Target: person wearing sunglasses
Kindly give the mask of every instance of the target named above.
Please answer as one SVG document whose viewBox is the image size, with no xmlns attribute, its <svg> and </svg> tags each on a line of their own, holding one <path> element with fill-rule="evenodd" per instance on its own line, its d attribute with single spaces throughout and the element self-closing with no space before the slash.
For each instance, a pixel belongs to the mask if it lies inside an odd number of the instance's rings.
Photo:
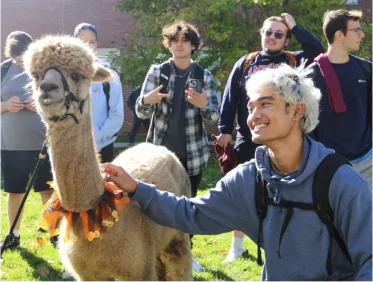
<svg viewBox="0 0 373 282">
<path fill-rule="evenodd" d="M 232 134 L 234 127 L 234 121 L 237 113 L 237 134 L 234 148 L 237 156 L 237 160 L 238 164 L 246 162 L 253 158 L 257 145 L 251 141 L 251 135 L 247 124 L 248 110 L 247 108 L 248 98 L 245 91 L 245 85 L 248 79 L 257 71 L 266 68 L 275 68 L 284 63 L 294 66 L 299 65 L 302 59 L 307 59 L 307 65 L 311 63 L 315 57 L 324 51 L 320 41 L 316 38 L 307 30 L 297 25 L 292 15 L 283 12 L 280 16 L 273 16 L 266 19 L 263 24 L 260 30 L 262 50 L 257 52 L 251 53 L 240 58 L 233 67 L 226 85 L 222 102 L 221 113 L 218 127 L 220 132 L 217 142 L 220 146 L 225 148 L 228 143 L 232 142 Z M 246 252 L 243 245 L 244 239 L 244 233 L 237 231 L 233 231 L 233 238 L 230 250 L 226 258 L 223 262 L 229 264 Z M 284 52 L 289 46 L 293 34 L 301 45 L 303 50 L 289 53 Z"/>
<path fill-rule="evenodd" d="M 372 190 L 372 62 L 362 59 L 348 53 L 358 51 L 365 36 L 360 23 L 362 16 L 362 11 L 331 10 L 324 15 L 323 26 L 323 31 L 328 43 L 328 49 L 326 53 L 319 56 L 314 60 L 317 61 L 308 67 L 314 70 L 314 84 L 322 91 L 320 121 L 315 130 L 311 133 L 311 137 L 322 143 L 327 147 L 334 149 L 337 153 L 347 158 L 364 177 Z"/>
</svg>

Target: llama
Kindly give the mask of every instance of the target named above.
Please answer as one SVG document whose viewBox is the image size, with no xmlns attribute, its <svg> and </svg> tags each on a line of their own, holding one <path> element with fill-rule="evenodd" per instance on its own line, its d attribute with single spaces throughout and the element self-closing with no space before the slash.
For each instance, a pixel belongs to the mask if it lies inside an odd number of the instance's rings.
<svg viewBox="0 0 373 282">
<path fill-rule="evenodd" d="M 24 57 L 26 73 L 32 78 L 33 95 L 38 112 L 46 125 L 49 138 L 50 156 L 55 186 L 55 192 L 58 197 L 61 208 L 73 215 L 78 215 L 93 209 L 102 201 L 104 193 L 104 182 L 100 172 L 92 131 L 89 88 L 91 80 L 96 82 L 108 80 L 111 72 L 94 62 L 94 54 L 85 44 L 78 39 L 67 36 L 47 36 L 31 44 Z M 61 224 L 58 246 L 63 265 L 79 280 L 192 280 L 192 260 L 188 235 L 176 230 L 160 226 L 143 216 L 140 206 L 135 201 L 124 206 L 123 212 L 113 215 L 115 219 L 104 227 L 99 227 L 105 232 L 96 234 L 87 239 L 83 219 L 76 218 L 72 224 L 65 218 Z M 187 173 L 175 155 L 163 147 L 144 143 L 122 152 L 113 162 L 120 165 L 134 177 L 148 183 L 153 183 L 159 188 L 176 194 L 190 196 L 190 185 Z"/>
</svg>

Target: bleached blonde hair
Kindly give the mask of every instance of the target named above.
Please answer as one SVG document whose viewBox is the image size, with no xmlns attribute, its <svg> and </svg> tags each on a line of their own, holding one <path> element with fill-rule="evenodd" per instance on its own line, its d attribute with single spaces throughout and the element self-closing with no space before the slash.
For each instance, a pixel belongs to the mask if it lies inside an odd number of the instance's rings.
<svg viewBox="0 0 373 282">
<path fill-rule="evenodd" d="M 255 94 L 260 87 L 267 86 L 271 87 L 283 101 L 289 105 L 304 104 L 304 112 L 300 120 L 300 124 L 301 130 L 305 133 L 311 132 L 317 125 L 319 121 L 318 119 L 319 115 L 319 102 L 321 97 L 321 93 L 319 89 L 315 87 L 313 81 L 310 77 L 312 70 L 308 69 L 305 69 L 305 61 L 297 68 L 293 68 L 286 64 L 282 64 L 276 69 L 268 68 L 257 72 L 250 77 L 246 84 L 246 90 L 249 97 Z"/>
</svg>

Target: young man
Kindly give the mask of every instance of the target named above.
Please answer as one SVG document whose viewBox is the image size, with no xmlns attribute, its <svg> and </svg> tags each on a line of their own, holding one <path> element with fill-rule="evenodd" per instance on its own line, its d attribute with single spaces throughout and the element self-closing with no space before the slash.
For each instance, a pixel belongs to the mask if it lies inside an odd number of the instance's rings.
<svg viewBox="0 0 373 282">
<path fill-rule="evenodd" d="M 37 164 L 42 144 L 46 137 L 45 132 L 45 128 L 37 113 L 32 98 L 27 92 L 25 87 L 28 82 L 28 78 L 23 69 L 23 54 L 32 40 L 30 35 L 21 31 L 14 31 L 8 35 L 5 45 L 5 55 L 11 58 L 1 64 L 1 170 L 4 183 L 4 191 L 8 193 L 7 209 L 8 217 L 8 227 L 10 228 L 14 221 L 18 210 L 23 199 L 29 179 Z M 40 192 L 41 200 L 43 204 L 49 199 L 53 192 L 47 182 L 52 180 L 51 166 L 48 157 L 44 162 L 36 179 L 33 187 L 36 192 Z M 23 211 L 15 226 L 13 234 L 8 234 L 7 245 L 2 247 L 14 249 L 20 246 L 20 229 L 23 213 Z"/>
<path fill-rule="evenodd" d="M 255 159 L 240 165 L 218 182 L 216 188 L 210 190 L 205 196 L 188 199 L 184 197 L 179 198 L 171 193 L 158 191 L 153 185 L 136 181 L 121 168 L 110 164 L 102 164 L 102 171 L 106 172 L 105 179 L 113 182 L 129 194 L 133 201 L 137 201 L 142 207 L 143 213 L 159 224 L 171 227 L 194 234 L 217 234 L 236 229 L 241 230 L 264 249 L 266 260 L 262 274 L 262 280 L 372 280 L 372 195 L 365 180 L 349 165 L 341 165 L 330 182 L 328 200 L 334 213 L 333 224 L 345 244 L 351 263 L 334 239 L 330 239 L 327 225 L 322 222 L 313 204 L 313 211 L 300 208 L 301 204 L 314 203 L 312 196 L 314 175 L 318 166 L 333 150 L 327 148 L 305 135 L 316 127 L 318 120 L 320 92 L 313 84 L 307 73 L 284 65 L 275 70 L 269 69 L 258 72 L 249 80 L 246 88 L 250 97 L 248 122 L 253 142 L 265 145 L 258 148 L 255 153 Z M 255 194 L 257 177 L 264 178 L 267 184 L 262 184 L 262 191 L 268 191 L 267 215 L 260 228 L 256 207 Z"/>
<path fill-rule="evenodd" d="M 353 165 L 365 178 L 372 188 L 372 63 L 348 53 L 358 51 L 361 43 L 365 35 L 359 22 L 362 15 L 361 11 L 332 10 L 324 14 L 323 31 L 328 43 L 328 51 L 315 59 L 315 63 L 309 66 L 314 70 L 314 84 L 322 91 L 320 122 L 311 135 L 315 139 L 350 160 Z"/>
<path fill-rule="evenodd" d="M 183 21 L 179 21 L 165 27 L 162 32 L 163 45 L 170 50 L 173 57 L 161 65 L 153 65 L 150 69 L 143 84 L 141 93 L 136 104 L 136 112 L 138 117 L 142 119 L 151 118 L 151 124 L 148 132 L 147 141 L 157 145 L 163 145 L 176 154 L 187 171 L 191 183 L 192 197 L 196 197 L 198 187 L 202 177 L 202 171 L 206 167 L 209 156 L 208 140 L 204 122 L 211 123 L 216 122 L 219 117 L 219 111 L 214 80 L 210 72 L 204 69 L 190 58 L 201 47 L 201 40 L 197 29 L 192 25 Z M 192 87 L 190 79 L 197 79 L 202 88 L 198 91 Z M 161 85 L 161 75 L 167 77 L 167 85 Z M 169 70 L 169 75 L 164 75 L 161 70 L 166 66 Z M 194 261 L 193 268 L 197 270 L 202 268 Z M 197 73 L 201 73 L 201 78 L 197 77 Z"/>
<path fill-rule="evenodd" d="M 232 132 L 234 128 L 234 120 L 237 112 L 237 133 L 235 145 L 235 150 L 237 157 L 238 164 L 248 161 L 254 157 L 254 153 L 257 145 L 252 142 L 249 129 L 246 123 L 248 115 L 247 106 L 248 98 L 245 91 L 245 83 L 256 71 L 267 68 L 276 68 L 282 63 L 286 63 L 294 67 L 294 64 L 299 65 L 302 59 L 307 59 L 307 64 L 312 63 L 314 58 L 324 50 L 319 40 L 314 37 L 309 31 L 298 26 L 292 16 L 288 13 L 284 13 L 279 17 L 271 17 L 265 20 L 260 31 L 261 36 L 262 52 L 257 52 L 256 56 L 252 55 L 251 59 L 247 61 L 249 55 L 245 55 L 236 62 L 228 79 L 223 98 L 221 114 L 219 122 L 219 128 L 220 134 L 217 141 L 219 145 L 225 148 L 227 144 L 232 141 Z M 244 234 L 239 231 L 234 231 L 230 250 L 223 263 L 230 263 L 236 260 L 245 250 L 243 245 L 244 239 Z M 285 51 L 289 45 L 293 34 L 302 46 L 303 51 L 296 51 L 288 56 Z"/>
<path fill-rule="evenodd" d="M 123 102 L 122 85 L 116 72 L 111 69 L 112 79 L 109 83 L 91 83 L 91 87 L 90 91 L 91 97 L 92 119 L 93 129 L 97 149 L 100 154 L 102 163 L 111 162 L 114 158 L 114 143 L 116 139 L 116 135 L 123 125 L 124 119 L 124 109 Z M 92 25 L 88 23 L 82 23 L 75 27 L 74 37 L 78 37 L 88 44 L 95 53 L 98 46 L 98 36 L 96 28 Z M 97 62 L 109 68 L 109 64 L 98 59 L 96 59 Z"/>
</svg>

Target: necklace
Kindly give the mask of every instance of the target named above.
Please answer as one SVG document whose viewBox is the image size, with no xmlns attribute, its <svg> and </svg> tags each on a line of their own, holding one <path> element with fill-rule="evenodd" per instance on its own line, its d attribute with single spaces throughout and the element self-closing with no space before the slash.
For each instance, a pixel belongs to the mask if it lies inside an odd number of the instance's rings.
<svg viewBox="0 0 373 282">
<path fill-rule="evenodd" d="M 191 68 L 191 64 L 187 69 L 183 70 L 175 69 L 175 76 L 179 78 L 182 78 L 186 76 L 189 72 Z M 180 73 L 185 72 L 183 75 L 178 75 L 177 72 L 178 70 Z"/>
</svg>

